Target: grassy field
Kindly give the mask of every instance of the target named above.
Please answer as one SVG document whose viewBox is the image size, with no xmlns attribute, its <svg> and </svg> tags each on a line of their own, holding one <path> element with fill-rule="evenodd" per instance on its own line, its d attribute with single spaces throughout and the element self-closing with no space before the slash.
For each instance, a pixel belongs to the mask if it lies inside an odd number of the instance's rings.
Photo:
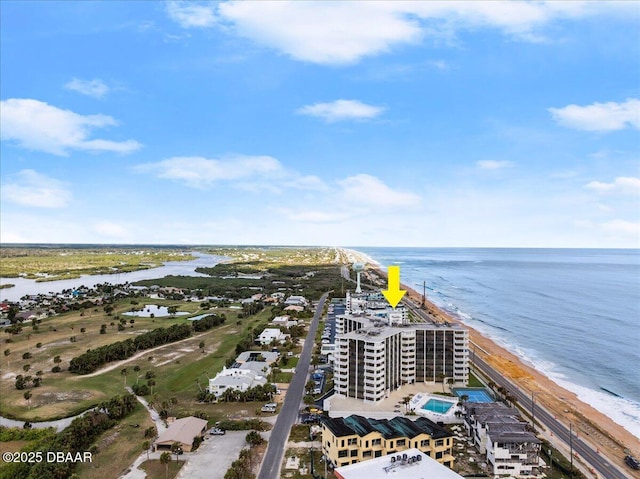
<svg viewBox="0 0 640 479">
<path fill-rule="evenodd" d="M 62 247 L 42 248 L 29 248 L 1 247 L 0 252 L 0 277 L 14 277 L 21 276 L 42 281 L 76 278 L 83 274 L 107 274 L 133 271 L 161 266 L 164 262 L 188 260 L 193 259 L 192 255 L 181 249 L 153 248 L 148 247 L 124 248 L 66 248 Z"/>
<path fill-rule="evenodd" d="M 185 405 L 196 406 L 195 397 L 198 391 L 197 378 L 205 387 L 208 377 L 212 377 L 221 369 L 228 357 L 232 357 L 240 335 L 248 328 L 268 320 L 270 313 L 266 310 L 259 314 L 242 320 L 238 326 L 236 318 L 237 310 L 216 308 L 216 313 L 228 315 L 228 323 L 203 333 L 197 333 L 185 340 L 146 351 L 109 371 L 94 375 L 75 375 L 66 371 L 70 360 L 91 348 L 123 340 L 153 329 L 186 322 L 185 317 L 147 318 L 134 318 L 134 324 L 128 323 L 124 331 L 118 331 L 116 316 L 129 310 L 132 306 L 128 300 L 118 303 L 111 317 L 98 308 L 83 314 L 78 311 L 43 320 L 36 331 L 27 325 L 18 335 L 4 335 L 2 348 L 9 351 L 8 355 L 1 354 L 0 403 L 0 415 L 34 421 L 59 418 L 74 414 L 124 391 L 125 382 L 131 385 L 148 371 L 156 372 L 155 400 L 161 402 L 175 396 Z M 35 376 L 37 371 L 42 371 L 42 386 L 30 389 L 32 396 L 29 405 L 23 397 L 24 391 L 15 389 L 15 378 L 18 374 Z M 179 305 L 179 309 L 199 315 L 198 304 L 153 300 L 154 304 Z M 63 372 L 51 373 L 56 355 L 60 357 Z M 107 334 L 99 334 L 101 324 L 107 324 Z M 204 352 L 198 347 L 202 340 L 205 344 Z M 120 372 L 127 367 L 128 374 L 124 377 Z M 134 370 L 135 366 L 141 367 L 137 376 Z M 24 353 L 29 353 L 31 357 L 23 360 Z M 26 364 L 30 366 L 28 371 L 24 370 Z M 75 343 L 69 340 L 74 335 Z"/>
</svg>

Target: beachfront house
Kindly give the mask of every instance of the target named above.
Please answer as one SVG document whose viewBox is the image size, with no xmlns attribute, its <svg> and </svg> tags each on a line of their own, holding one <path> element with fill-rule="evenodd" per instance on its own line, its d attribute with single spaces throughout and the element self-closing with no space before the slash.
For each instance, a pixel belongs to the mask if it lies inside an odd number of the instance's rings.
<svg viewBox="0 0 640 479">
<path fill-rule="evenodd" d="M 521 421 L 518 410 L 498 402 L 490 403 L 466 403 L 464 425 L 473 442 L 481 453 L 486 455 L 488 463 L 492 466 L 495 475 L 528 476 L 535 475 L 544 464 L 539 455 L 541 442 L 534 434 L 528 431 L 527 424 Z"/>
</svg>

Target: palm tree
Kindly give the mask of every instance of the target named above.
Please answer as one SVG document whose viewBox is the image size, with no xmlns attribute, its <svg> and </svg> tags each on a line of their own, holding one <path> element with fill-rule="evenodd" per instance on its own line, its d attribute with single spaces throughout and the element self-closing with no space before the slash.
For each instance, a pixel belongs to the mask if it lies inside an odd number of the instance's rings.
<svg viewBox="0 0 640 479">
<path fill-rule="evenodd" d="M 149 456 L 150 442 L 148 441 L 144 441 L 142 445 L 143 451 L 146 451 L 147 453 L 147 460 L 149 460 Z"/>
<path fill-rule="evenodd" d="M 406 396 L 402 398 L 402 403 L 405 407 L 405 413 L 409 412 L 408 411 L 408 405 L 410 401 L 410 397 L 408 396 Z"/>
<path fill-rule="evenodd" d="M 31 401 L 30 403 L 31 396 L 32 398 L 32 393 L 29 391 L 25 391 L 23 395 L 25 399 L 28 403 L 28 407 L 30 410 Z"/>
<path fill-rule="evenodd" d="M 182 447 L 180 443 L 176 442 L 174 442 L 171 447 L 171 452 L 175 454 L 176 456 L 176 462 L 177 462 L 179 454 L 182 453 Z"/>
<path fill-rule="evenodd" d="M 163 452 L 160 456 L 160 462 L 165 465 L 165 478 L 168 478 L 168 465 L 171 459 L 171 456 L 169 452 Z"/>
<path fill-rule="evenodd" d="M 128 374 L 127 368 L 123 368 L 121 371 L 121 375 L 123 376 L 124 380 L 124 384 L 126 387 L 126 382 L 127 372 Z"/>
<path fill-rule="evenodd" d="M 451 391 L 451 387 L 455 382 L 455 381 L 453 377 L 448 377 L 447 379 L 447 383 L 449 387 L 450 393 Z"/>
<path fill-rule="evenodd" d="M 140 366 L 136 365 L 135 365 L 133 369 L 136 374 L 136 385 L 138 384 L 139 376 Z"/>
</svg>

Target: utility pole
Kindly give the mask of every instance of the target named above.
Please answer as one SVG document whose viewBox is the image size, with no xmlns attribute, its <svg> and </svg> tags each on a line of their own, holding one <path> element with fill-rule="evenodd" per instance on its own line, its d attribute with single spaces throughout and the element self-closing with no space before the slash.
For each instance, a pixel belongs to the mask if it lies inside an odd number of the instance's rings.
<svg viewBox="0 0 640 479">
<path fill-rule="evenodd" d="M 572 423 L 570 423 L 570 477 L 573 478 L 573 458 L 572 439 Z"/>
<path fill-rule="evenodd" d="M 536 392 L 532 391 L 531 396 L 531 400 L 532 408 L 531 406 L 532 416 L 532 426 L 534 435 L 536 431 L 535 426 L 535 397 L 540 391 Z"/>
</svg>

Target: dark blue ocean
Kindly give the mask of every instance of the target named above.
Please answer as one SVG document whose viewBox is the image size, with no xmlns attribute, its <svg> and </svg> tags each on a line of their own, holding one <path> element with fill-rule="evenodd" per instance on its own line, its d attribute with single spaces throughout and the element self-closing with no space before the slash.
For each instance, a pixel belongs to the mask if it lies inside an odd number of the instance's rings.
<svg viewBox="0 0 640 479">
<path fill-rule="evenodd" d="M 422 293 L 424 281 L 429 300 L 516 354 L 552 379 L 640 437 L 640 250 L 582 249 L 496 249 L 474 248 L 386 248 L 354 247 L 384 267 L 399 263 L 403 283 Z"/>
</svg>

